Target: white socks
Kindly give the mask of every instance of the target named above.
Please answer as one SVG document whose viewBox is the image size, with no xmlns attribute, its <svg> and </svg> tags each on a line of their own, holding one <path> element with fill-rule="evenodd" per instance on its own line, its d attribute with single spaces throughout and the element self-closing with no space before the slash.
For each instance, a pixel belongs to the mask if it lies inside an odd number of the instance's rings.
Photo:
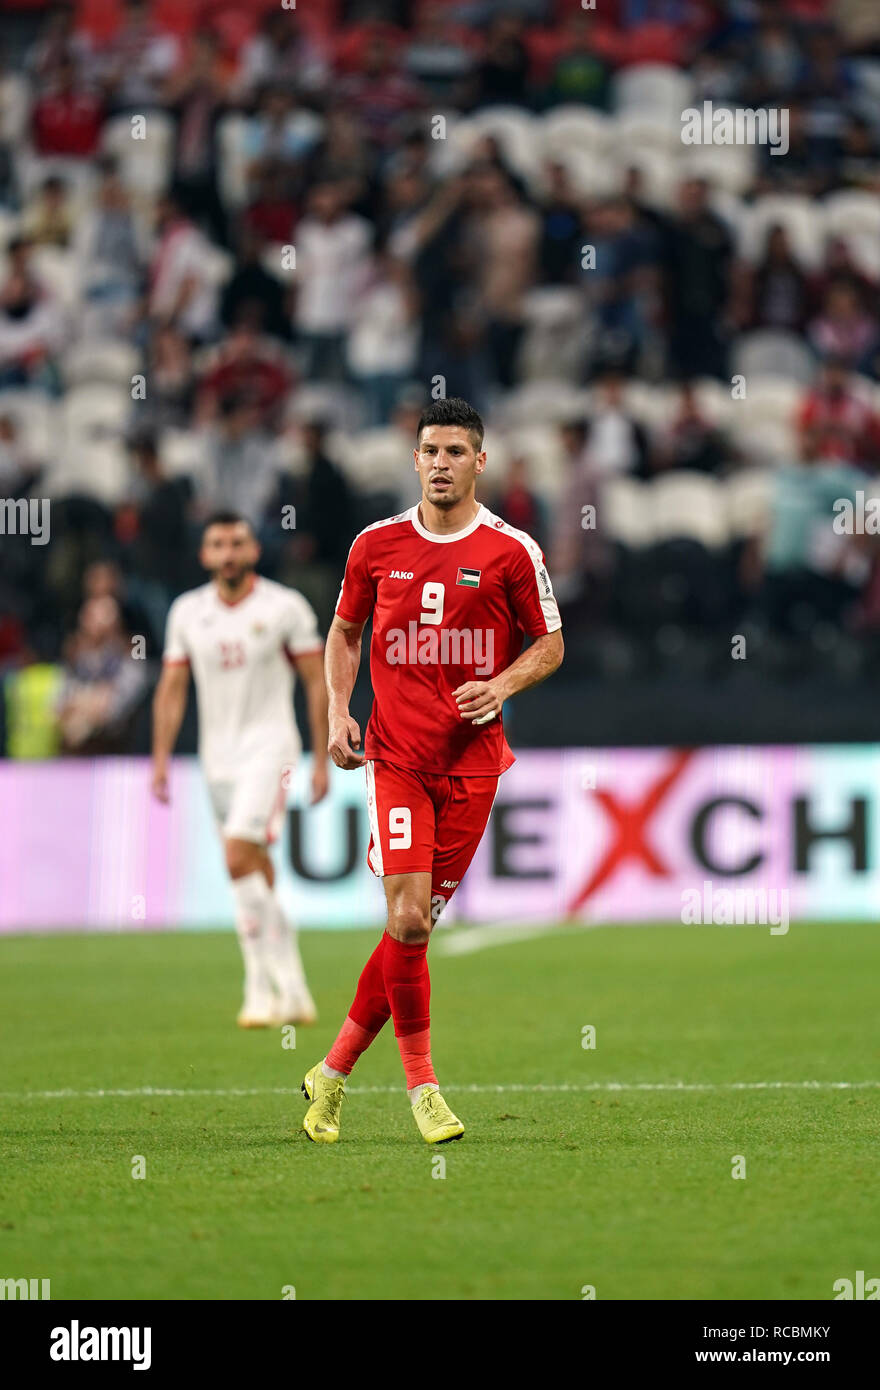
<svg viewBox="0 0 880 1390">
<path fill-rule="evenodd" d="M 244 996 L 246 1009 L 264 1012 L 273 1002 L 272 988 L 273 984 L 280 999 L 282 1011 L 294 1007 L 313 1011 L 314 1005 L 308 990 L 295 934 L 289 926 L 276 896 L 261 872 L 257 871 L 231 881 L 236 905 L 236 924 L 244 963 L 245 981 Z"/>
<path fill-rule="evenodd" d="M 323 1075 L 328 1078 L 342 1078 L 347 1079 L 347 1074 L 329 1067 L 325 1059 L 321 1065 Z"/>
<path fill-rule="evenodd" d="M 245 1008 L 261 1009 L 271 1001 L 270 979 L 264 945 L 266 920 L 273 895 L 262 872 L 256 871 L 231 881 L 236 908 L 236 926 L 244 964 L 244 996 Z"/>
<path fill-rule="evenodd" d="M 277 897 L 269 889 L 269 904 L 264 935 L 266 966 L 270 977 L 282 999 L 286 1001 L 296 999 L 306 991 L 305 975 L 295 933 L 289 926 Z"/>
</svg>

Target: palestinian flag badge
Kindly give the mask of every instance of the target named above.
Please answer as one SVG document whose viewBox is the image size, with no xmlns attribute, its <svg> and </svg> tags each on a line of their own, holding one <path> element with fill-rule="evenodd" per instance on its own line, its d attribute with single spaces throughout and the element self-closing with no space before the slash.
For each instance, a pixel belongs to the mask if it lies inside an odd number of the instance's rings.
<svg viewBox="0 0 880 1390">
<path fill-rule="evenodd" d="M 475 588 L 479 586 L 481 574 L 481 570 L 459 567 L 457 574 L 456 585 L 466 587 Z"/>
</svg>

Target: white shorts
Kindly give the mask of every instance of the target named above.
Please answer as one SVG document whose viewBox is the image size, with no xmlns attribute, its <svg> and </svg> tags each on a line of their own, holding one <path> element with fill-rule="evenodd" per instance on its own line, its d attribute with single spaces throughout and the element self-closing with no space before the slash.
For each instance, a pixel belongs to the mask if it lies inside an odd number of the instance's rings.
<svg viewBox="0 0 880 1390">
<path fill-rule="evenodd" d="M 291 764 L 287 763 L 283 767 L 274 761 L 270 764 L 256 764 L 247 768 L 234 778 L 208 781 L 208 790 L 214 813 L 224 839 L 239 839 L 262 845 L 273 843 L 278 837 L 283 823 L 286 806 L 286 786 L 292 772 Z"/>
</svg>

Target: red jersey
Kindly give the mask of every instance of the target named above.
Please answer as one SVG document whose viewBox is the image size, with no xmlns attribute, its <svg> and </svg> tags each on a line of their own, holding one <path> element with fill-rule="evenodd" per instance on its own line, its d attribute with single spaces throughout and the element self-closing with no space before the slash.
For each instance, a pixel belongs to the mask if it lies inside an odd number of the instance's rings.
<svg viewBox="0 0 880 1390">
<path fill-rule="evenodd" d="M 468 527 L 452 535 L 433 534 L 420 523 L 417 507 L 364 529 L 352 544 L 336 609 L 341 619 L 357 624 L 373 618 L 370 662 L 374 701 L 365 737 L 365 756 L 426 773 L 466 776 L 497 776 L 515 761 L 504 736 L 501 717 L 480 725 L 462 718 L 452 692 L 466 682 L 488 680 L 508 667 L 521 652 L 525 636 L 536 637 L 558 630 L 562 625 L 541 549 L 531 538 L 482 507 Z"/>
</svg>

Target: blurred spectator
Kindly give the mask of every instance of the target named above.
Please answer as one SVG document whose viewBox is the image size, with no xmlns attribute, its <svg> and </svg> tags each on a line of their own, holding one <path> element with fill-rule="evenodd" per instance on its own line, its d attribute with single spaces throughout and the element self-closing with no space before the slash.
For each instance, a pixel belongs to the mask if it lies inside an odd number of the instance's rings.
<svg viewBox="0 0 880 1390">
<path fill-rule="evenodd" d="M 166 429 L 185 429 L 192 424 L 196 395 L 196 378 L 190 345 L 185 336 L 176 327 L 159 325 L 151 336 L 150 343 L 147 375 L 149 386 L 144 400 L 135 405 L 134 420 L 140 432 L 148 431 L 159 432 Z"/>
<path fill-rule="evenodd" d="M 64 655 L 65 677 L 58 701 L 58 713 L 64 752 L 82 755 L 125 751 L 130 719 L 147 686 L 145 663 L 134 658 L 123 627 L 119 606 L 115 598 L 105 595 L 86 600 L 80 611 L 76 629 L 65 643 Z"/>
<path fill-rule="evenodd" d="M 15 420 L 9 414 L 0 414 L 0 495 L 3 499 L 18 498 L 27 495 L 42 473 L 41 465 L 30 456 L 21 439 Z"/>
<path fill-rule="evenodd" d="M 292 199 L 297 190 L 296 180 L 300 167 L 321 138 L 321 123 L 314 113 L 294 106 L 293 93 L 288 85 L 267 86 L 261 93 L 256 113 L 249 119 L 244 134 L 244 153 L 248 163 L 248 177 L 253 188 L 268 168 L 279 182 L 281 187 Z"/>
<path fill-rule="evenodd" d="M 370 225 L 364 218 L 347 210 L 340 185 L 320 182 L 310 190 L 306 213 L 297 230 L 296 252 L 297 256 L 296 299 L 294 318 L 298 342 L 305 351 L 304 373 L 314 378 L 326 380 L 344 380 L 346 372 L 345 353 L 347 333 L 353 321 L 355 299 L 368 274 L 370 237 Z"/>
<path fill-rule="evenodd" d="M 261 537 L 270 556 L 279 534 L 287 538 L 280 556 L 278 573 L 281 580 L 305 593 L 315 608 L 323 631 L 331 622 L 352 535 L 359 527 L 353 492 L 342 471 L 330 457 L 327 447 L 327 423 L 318 417 L 303 423 L 300 430 L 304 470 L 298 470 L 296 480 L 281 476 L 278 508 L 288 501 L 294 504 L 296 527 L 289 536 L 274 525 L 267 526 Z"/>
<path fill-rule="evenodd" d="M 140 296 L 147 257 L 146 240 L 133 214 L 130 197 L 113 162 L 105 160 L 101 165 L 99 186 L 91 204 L 78 216 L 73 245 L 83 295 L 89 308 L 87 322 L 95 336 L 111 336 L 130 332 L 137 303 Z"/>
<path fill-rule="evenodd" d="M 277 424 L 292 383 L 291 369 L 283 350 L 277 342 L 257 331 L 260 315 L 245 306 L 240 310 L 238 319 L 225 339 L 209 351 L 202 364 L 197 406 L 199 423 L 205 423 L 216 419 L 221 401 L 231 397 L 253 409 L 255 424 L 260 428 L 269 428 Z"/>
<path fill-rule="evenodd" d="M 81 83 L 73 60 L 62 56 L 45 78 L 31 114 L 31 127 L 34 150 L 40 156 L 85 160 L 95 155 L 98 149 L 104 113 L 101 99 L 93 89 Z"/>
<path fill-rule="evenodd" d="M 809 315 L 810 291 L 808 277 L 794 255 L 786 229 L 780 225 L 775 225 L 768 230 L 763 256 L 745 283 L 745 298 L 739 320 L 744 327 L 777 329 L 782 331 L 801 332 Z"/>
<path fill-rule="evenodd" d="M 808 334 L 810 342 L 818 354 L 823 357 L 832 356 L 856 371 L 869 371 L 880 332 L 877 321 L 865 309 L 861 302 L 855 285 L 847 279 L 841 278 L 831 283 L 826 292 L 821 310 L 809 326 Z"/>
<path fill-rule="evenodd" d="M 733 453 L 720 432 L 702 411 L 692 382 L 685 382 L 680 387 L 678 404 L 670 424 L 660 434 L 655 444 L 652 464 L 655 469 L 688 469 L 708 473 L 718 472 Z"/>
<path fill-rule="evenodd" d="M 544 284 L 575 283 L 580 278 L 581 248 L 584 241 L 581 224 L 582 219 L 581 200 L 574 188 L 564 164 L 552 161 L 546 166 L 545 175 L 546 191 L 541 204 L 542 232 L 540 253 L 541 279 Z"/>
<path fill-rule="evenodd" d="M 223 288 L 220 303 L 220 319 L 227 328 L 240 319 L 243 312 L 253 315 L 255 324 L 264 332 L 278 338 L 291 339 L 289 316 L 286 312 L 279 278 L 269 273 L 263 263 L 264 246 L 255 229 L 246 224 L 240 233 L 236 269 Z"/>
<path fill-rule="evenodd" d="M 40 83 L 56 71 L 59 63 L 66 61 L 72 63 L 81 78 L 90 74 L 94 61 L 94 50 L 89 36 L 76 28 L 76 8 L 72 0 L 62 0 L 50 6 L 43 23 L 39 37 L 30 48 L 26 56 L 26 68 Z"/>
<path fill-rule="evenodd" d="M 395 401 L 405 383 L 414 375 L 419 352 L 418 299 L 409 266 L 380 247 L 374 252 L 368 273 L 357 294 L 347 346 L 347 361 L 349 373 L 363 393 L 367 409 L 367 425 L 378 425 L 388 422 Z"/>
<path fill-rule="evenodd" d="M 217 422 L 205 431 L 207 465 L 205 471 L 195 480 L 200 515 L 205 516 L 216 510 L 234 510 L 247 518 L 255 529 L 261 526 L 267 505 L 276 487 L 276 464 L 270 441 L 259 425 L 259 409 L 250 402 L 233 396 L 224 396 L 219 400 Z"/>
<path fill-rule="evenodd" d="M 74 215 L 66 183 L 60 177 L 51 176 L 45 180 L 25 211 L 23 222 L 23 230 L 28 240 L 34 245 L 45 245 L 66 248 L 70 243 L 74 225 Z"/>
<path fill-rule="evenodd" d="M 582 239 L 595 248 L 595 264 L 586 276 L 586 286 L 596 310 L 598 323 L 597 355 L 601 361 L 634 370 L 646 341 L 656 293 L 660 252 L 654 231 L 637 216 L 634 206 L 627 198 L 618 197 L 599 202 L 591 209 Z"/>
<path fill-rule="evenodd" d="M 395 51 L 387 35 L 376 31 L 364 45 L 358 71 L 343 78 L 338 84 L 338 100 L 353 112 L 373 142 L 380 148 L 390 147 L 401 128 L 404 118 L 423 107 L 425 95 L 417 83 L 398 69 Z"/>
<path fill-rule="evenodd" d="M 524 202 L 513 182 L 501 169 L 485 164 L 475 175 L 471 185 L 473 197 L 468 235 L 473 235 L 476 259 L 475 273 L 480 289 L 480 307 L 486 319 L 488 351 L 495 381 L 508 390 L 516 380 L 517 353 L 523 330 L 524 297 L 534 284 L 537 275 L 540 221 L 535 211 Z"/>
<path fill-rule="evenodd" d="M 132 438 L 130 448 L 135 474 L 127 499 L 116 512 L 115 529 L 127 571 L 127 586 L 132 600 L 146 612 L 150 630 L 157 641 L 161 642 L 167 612 L 173 597 L 200 581 L 195 555 L 195 532 L 189 518 L 193 489 L 191 479 L 185 476 L 168 477 L 163 470 L 154 436 L 146 432 Z"/>
<path fill-rule="evenodd" d="M 196 34 L 186 61 L 168 81 L 165 94 L 165 103 L 177 122 L 173 166 L 174 182 L 194 218 L 217 243 L 226 244 L 226 214 L 218 189 L 219 154 L 217 138 L 218 123 L 225 109 L 228 79 L 222 65 L 218 42 L 210 32 Z"/>
<path fill-rule="evenodd" d="M 529 58 L 524 39 L 524 25 L 520 16 L 497 14 L 490 23 L 482 59 L 477 69 L 475 104 L 481 106 L 494 104 L 529 106 Z"/>
<path fill-rule="evenodd" d="M 62 345 L 64 336 L 63 316 L 53 297 L 34 275 L 30 262 L 30 243 L 17 237 L 7 246 L 8 267 L 0 288 L 0 387 L 39 386 L 52 390 L 57 389 L 58 379 L 56 356 Z"/>
<path fill-rule="evenodd" d="M 206 341 L 213 333 L 217 320 L 217 280 L 210 243 L 182 210 L 177 192 L 164 195 L 157 204 L 157 239 L 150 268 L 149 315 L 161 324 L 177 326 L 192 339 Z"/>
<path fill-rule="evenodd" d="M 647 436 L 644 430 L 627 409 L 624 396 L 625 380 L 617 371 L 607 371 L 598 383 L 597 402 L 589 421 L 584 458 L 588 472 L 596 478 L 625 473 L 643 477 L 647 474 L 649 447 Z"/>
<path fill-rule="evenodd" d="M 153 20 L 149 0 L 125 0 L 121 24 L 103 55 L 102 78 L 114 111 L 130 110 L 138 112 L 152 108 L 161 103 L 168 81 L 178 64 L 180 53 L 178 41 L 174 35 L 160 28 Z"/>
<path fill-rule="evenodd" d="M 505 475 L 492 497 L 491 508 L 513 527 L 528 532 L 543 549 L 545 533 L 545 516 L 539 495 L 533 488 L 530 481 L 528 462 L 524 456 L 518 454 L 512 458 Z"/>
<path fill-rule="evenodd" d="M 836 461 L 874 467 L 880 460 L 880 422 L 870 402 L 856 390 L 845 362 L 830 357 L 826 362 L 818 381 L 807 393 L 799 409 L 797 421 L 803 458 Z"/>
<path fill-rule="evenodd" d="M 582 9 L 571 11 L 565 20 L 564 37 L 564 50 L 557 60 L 543 94 L 545 104 L 578 103 L 601 109 L 606 108 L 608 97 L 608 66 L 599 53 L 592 16 Z"/>
<path fill-rule="evenodd" d="M 288 9 L 269 9 L 263 17 L 260 29 L 244 45 L 241 53 L 238 91 L 245 99 L 267 85 L 298 88 L 307 91 L 321 91 L 326 87 L 329 69 L 326 58 L 312 37 L 297 24 L 297 16 Z"/>
<path fill-rule="evenodd" d="M 690 377 L 702 374 L 723 376 L 726 369 L 726 353 L 723 338 L 723 322 L 728 302 L 730 269 L 733 249 L 729 233 L 720 218 L 709 208 L 707 184 L 701 179 L 688 179 L 679 188 L 678 215 L 669 225 L 665 250 L 666 294 L 670 324 L 670 363 L 680 375 Z"/>
</svg>

